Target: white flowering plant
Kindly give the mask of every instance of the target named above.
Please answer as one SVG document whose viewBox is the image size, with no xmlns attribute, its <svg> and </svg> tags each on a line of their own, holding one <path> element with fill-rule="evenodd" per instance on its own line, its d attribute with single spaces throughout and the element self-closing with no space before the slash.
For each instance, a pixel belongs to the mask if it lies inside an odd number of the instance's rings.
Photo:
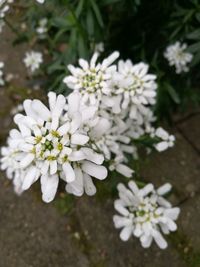
<svg viewBox="0 0 200 267">
<path fill-rule="evenodd" d="M 168 246 L 164 236 L 177 229 L 176 221 L 180 212 L 178 207 L 173 208 L 171 203 L 164 196 L 173 188 L 168 182 L 157 189 L 150 183 L 144 184 L 144 179 L 138 179 L 137 165 L 140 161 L 140 150 L 146 151 L 145 157 L 152 151 L 162 152 L 173 147 L 175 143 L 175 136 L 161 127 L 161 117 L 167 119 L 174 109 L 193 99 L 198 102 L 200 98 L 196 91 L 191 89 L 199 77 L 195 70 L 200 61 L 199 31 L 196 27 L 200 5 L 195 0 L 191 0 L 189 4 L 179 1 L 181 8 L 167 0 L 156 1 L 144 2 L 136 0 L 132 1 L 94 0 L 87 1 L 55 0 L 31 0 L 19 5 L 11 0 L 0 0 L 0 33 L 5 25 L 9 26 L 17 36 L 13 44 L 19 44 L 23 41 L 29 42 L 30 48 L 24 54 L 22 61 L 27 70 L 28 77 L 37 86 L 37 78 L 41 79 L 45 89 L 49 90 L 47 102 L 30 97 L 11 111 L 16 127 L 9 132 L 6 145 L 1 148 L 0 167 L 12 182 L 16 193 L 20 195 L 35 183 L 40 183 L 42 200 L 48 203 L 58 198 L 57 192 L 80 197 L 84 194 L 92 196 L 102 189 L 111 193 L 117 189 L 119 193 L 119 199 L 114 202 L 114 207 L 119 214 L 113 217 L 115 227 L 121 229 L 120 238 L 125 242 L 132 236 L 139 238 L 142 246 L 147 249 L 154 241 L 162 250 Z M 16 10 L 24 15 L 20 19 L 20 29 L 11 22 Z M 5 86 L 4 63 L 0 61 L 0 86 Z M 187 16 L 190 9 L 195 16 Z M 185 22 L 179 26 L 181 17 Z M 124 184 L 128 184 L 128 189 Z"/>
</svg>

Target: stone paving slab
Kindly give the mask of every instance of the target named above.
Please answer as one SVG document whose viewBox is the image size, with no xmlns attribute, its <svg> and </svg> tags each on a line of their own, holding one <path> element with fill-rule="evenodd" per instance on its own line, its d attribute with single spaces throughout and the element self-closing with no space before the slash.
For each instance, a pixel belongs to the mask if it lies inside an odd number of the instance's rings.
<svg viewBox="0 0 200 267">
<path fill-rule="evenodd" d="M 177 125 L 178 128 L 185 137 L 191 144 L 192 145 L 196 148 L 200 155 L 200 114 L 198 114 L 187 120 L 182 122 Z"/>
<path fill-rule="evenodd" d="M 119 238 L 119 231 L 113 228 L 112 217 L 114 214 L 113 202 L 110 200 L 105 200 L 105 203 L 100 203 L 94 198 L 84 197 L 79 202 L 76 210 L 76 214 L 81 226 L 82 231 L 86 233 L 87 242 L 89 243 L 91 248 L 89 252 L 90 258 L 93 265 L 91 266 L 120 267 L 145 267 L 149 266 L 156 267 L 185 267 L 187 266 L 173 247 L 173 244 L 169 244 L 169 249 L 162 251 L 154 245 L 149 249 L 143 249 L 136 238 L 132 238 L 127 242 L 122 242 Z"/>
<path fill-rule="evenodd" d="M 143 160 L 141 164 L 140 171 L 141 175 L 145 181 L 149 181 L 153 182 L 157 186 L 158 186 L 166 182 L 172 183 L 174 190 L 174 199 L 175 203 L 178 203 L 193 195 L 200 190 L 200 179 L 199 181 L 200 173 L 200 157 L 194 149 L 180 133 L 176 132 L 175 134 L 176 138 L 175 146 L 161 153 L 155 152 L 147 156 L 146 160 Z"/>
<path fill-rule="evenodd" d="M 12 186 L 8 186 L 5 178 L 1 173 L 0 180 L 0 267 L 88 267 L 89 263 L 87 258 L 77 247 L 73 240 L 73 236 L 71 232 L 69 232 L 69 220 L 67 216 L 63 216 L 54 208 L 52 204 L 45 204 L 36 198 L 35 194 L 29 192 L 24 193 L 20 198 L 14 194 Z"/>
</svg>

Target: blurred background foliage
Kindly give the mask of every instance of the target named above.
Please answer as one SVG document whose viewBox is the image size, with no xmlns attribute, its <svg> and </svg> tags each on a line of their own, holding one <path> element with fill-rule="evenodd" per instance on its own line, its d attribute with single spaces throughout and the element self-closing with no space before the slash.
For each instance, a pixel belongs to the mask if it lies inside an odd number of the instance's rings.
<svg viewBox="0 0 200 267">
<path fill-rule="evenodd" d="M 46 0 L 43 5 L 37 4 L 36 1 L 24 1 L 19 2 L 23 10 L 19 23 L 26 23 L 26 26 L 14 42 L 16 45 L 24 41 L 27 41 L 34 46 L 38 43 L 45 48 L 48 60 L 41 74 L 46 77 L 44 87 L 48 90 L 53 90 L 59 93 L 66 93 L 68 88 L 61 82 L 67 73 L 67 64 L 77 64 L 78 58 L 82 58 L 89 59 L 94 51 L 96 44 L 103 42 L 105 47 L 102 57 L 106 56 L 114 50 L 119 50 L 122 59 L 130 58 L 135 63 L 142 61 L 147 62 L 150 66 L 150 72 L 155 73 L 158 77 L 158 99 L 155 112 L 158 118 L 170 118 L 171 113 L 178 108 L 182 110 L 189 105 L 194 104 L 198 104 L 200 100 L 199 88 L 200 38 L 200 0 L 194 0 L 97 0 Z M 186 42 L 188 45 L 188 51 L 192 52 L 194 56 L 191 66 L 190 72 L 179 75 L 176 74 L 173 67 L 169 67 L 167 61 L 163 58 L 163 53 L 167 46 L 177 41 Z M 38 21 L 44 17 L 48 19 L 48 33 L 45 39 L 39 39 L 35 30 L 38 24 Z"/>
</svg>

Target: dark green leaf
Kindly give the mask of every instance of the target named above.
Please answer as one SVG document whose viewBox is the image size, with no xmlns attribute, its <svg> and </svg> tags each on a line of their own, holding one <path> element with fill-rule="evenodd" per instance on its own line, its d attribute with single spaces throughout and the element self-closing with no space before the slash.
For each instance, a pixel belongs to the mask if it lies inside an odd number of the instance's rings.
<svg viewBox="0 0 200 267">
<path fill-rule="evenodd" d="M 93 10 L 96 16 L 97 20 L 99 24 L 102 28 L 104 27 L 104 23 L 102 17 L 98 6 L 95 1 L 96 0 L 90 0 Z"/>
</svg>

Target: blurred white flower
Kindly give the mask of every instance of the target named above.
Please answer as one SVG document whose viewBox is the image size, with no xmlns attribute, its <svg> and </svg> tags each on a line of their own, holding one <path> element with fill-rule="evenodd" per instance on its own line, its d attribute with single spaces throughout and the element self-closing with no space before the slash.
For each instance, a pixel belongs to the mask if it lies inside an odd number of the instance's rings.
<svg viewBox="0 0 200 267">
<path fill-rule="evenodd" d="M 24 63 L 29 70 L 33 73 L 34 72 L 38 69 L 39 69 L 40 66 L 43 61 L 43 57 L 42 53 L 33 51 L 29 51 L 31 52 L 27 52 L 25 57 L 23 61 L 24 61 Z"/>
<path fill-rule="evenodd" d="M 0 33 L 1 33 L 4 26 L 5 25 L 4 18 L 6 14 L 9 10 L 10 8 L 10 4 L 13 3 L 13 0 L 0 0 Z"/>
<path fill-rule="evenodd" d="M 38 27 L 36 28 L 36 32 L 37 32 L 40 38 L 45 38 L 45 34 L 46 34 L 48 30 L 47 25 L 48 21 L 47 18 L 43 18 L 41 19 L 40 19 L 38 23 Z"/>
<path fill-rule="evenodd" d="M 3 76 L 4 76 L 3 70 L 4 66 L 4 62 L 1 62 L 0 60 L 0 86 L 3 86 L 5 83 Z"/>
<path fill-rule="evenodd" d="M 66 105 L 66 98 L 62 95 L 57 95 L 51 91 L 49 94 L 49 109 L 40 100 L 25 100 L 23 105 L 26 115 L 18 114 L 13 118 L 19 129 L 20 130 L 11 130 L 7 148 L 3 148 L 2 153 L 1 168 L 8 171 L 14 179 L 20 173 L 21 191 L 26 190 L 35 182 L 40 178 L 42 194 L 42 197 L 45 202 L 49 202 L 53 200 L 57 191 L 59 179 L 63 180 L 67 183 L 72 183 L 71 186 L 67 185 L 66 190 L 71 193 L 77 194 L 76 191 L 81 189 L 82 195 L 85 192 L 91 195 L 90 187 L 95 188 L 91 178 L 91 176 L 101 180 L 106 178 L 107 174 L 107 169 L 101 165 L 104 160 L 103 156 L 92 149 L 90 145 L 90 139 L 88 132 L 92 123 L 98 123 L 98 119 L 96 119 L 96 108 L 81 105 L 80 100 L 80 96 L 77 92 L 68 96 L 67 112 L 65 111 Z M 13 160 L 16 164 L 10 164 Z"/>
<path fill-rule="evenodd" d="M 96 51 L 92 57 L 89 63 L 83 59 L 79 59 L 79 64 L 81 68 L 72 66 L 74 65 L 69 65 L 68 68 L 72 75 L 65 77 L 63 81 L 68 87 L 72 89 L 77 90 L 82 94 L 83 98 L 82 98 L 84 102 L 90 102 L 91 104 L 95 104 L 102 100 L 103 96 L 109 96 L 111 93 L 111 89 L 108 85 L 108 80 L 112 78 L 112 74 L 116 71 L 116 66 L 111 64 L 119 57 L 119 53 L 117 52 L 112 53 L 108 58 L 104 59 L 102 63 L 95 64 L 99 55 Z"/>
<path fill-rule="evenodd" d="M 119 192 L 119 199 L 115 201 L 114 205 L 116 210 L 121 214 L 113 217 L 114 224 L 116 228 L 122 228 L 120 235 L 120 237 L 123 241 L 127 241 L 132 235 L 139 238 L 142 246 L 146 248 L 151 246 L 153 239 L 161 249 L 165 249 L 167 247 L 167 243 L 162 234 L 168 234 L 172 231 L 176 231 L 177 227 L 176 223 L 174 222 L 178 217 L 181 210 L 177 207 L 173 208 L 169 202 L 162 196 L 167 193 L 171 190 L 171 184 L 165 184 L 156 190 L 152 184 L 148 184 L 140 190 L 134 181 L 130 181 L 128 184 L 129 188 L 126 188 L 123 184 L 119 184 L 117 188 Z"/>
<path fill-rule="evenodd" d="M 46 0 L 36 0 L 38 3 L 43 4 L 45 1 Z"/>
<path fill-rule="evenodd" d="M 175 66 L 175 70 L 177 74 L 180 74 L 182 72 L 188 72 L 189 70 L 188 64 L 192 61 L 193 57 L 194 56 L 190 53 L 186 52 L 187 46 L 185 43 L 181 44 L 180 42 L 176 42 L 175 44 L 169 45 L 164 53 L 164 57 L 168 60 L 170 66 Z"/>
</svg>

